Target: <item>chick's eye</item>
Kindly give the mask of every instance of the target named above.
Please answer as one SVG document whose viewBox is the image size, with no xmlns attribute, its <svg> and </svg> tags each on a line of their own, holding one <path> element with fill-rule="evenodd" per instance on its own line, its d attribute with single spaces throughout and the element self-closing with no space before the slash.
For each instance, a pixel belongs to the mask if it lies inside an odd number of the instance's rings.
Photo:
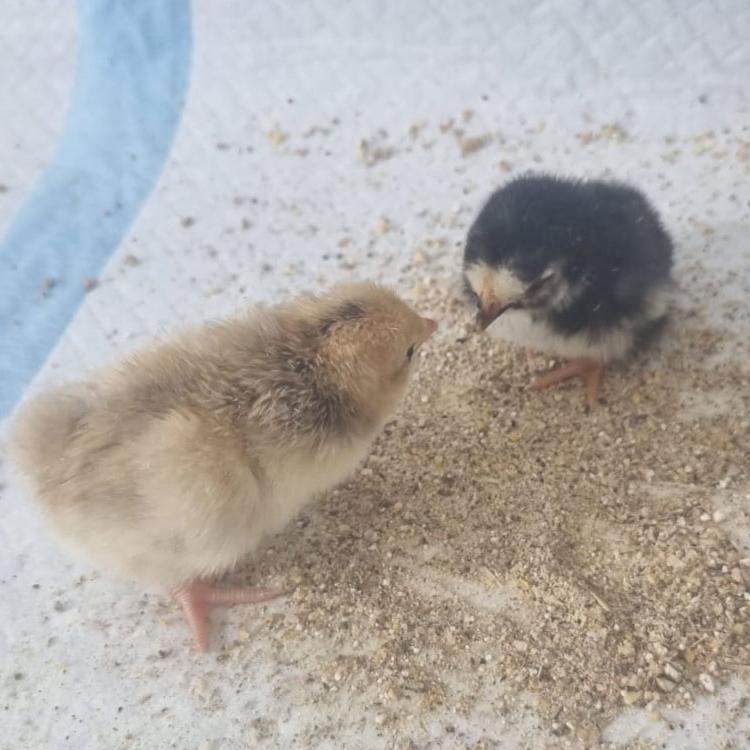
<svg viewBox="0 0 750 750">
<path fill-rule="evenodd" d="M 407 350 L 406 355 L 407 360 L 411 360 L 414 354 L 415 350 L 415 346 L 411 345 Z"/>
</svg>

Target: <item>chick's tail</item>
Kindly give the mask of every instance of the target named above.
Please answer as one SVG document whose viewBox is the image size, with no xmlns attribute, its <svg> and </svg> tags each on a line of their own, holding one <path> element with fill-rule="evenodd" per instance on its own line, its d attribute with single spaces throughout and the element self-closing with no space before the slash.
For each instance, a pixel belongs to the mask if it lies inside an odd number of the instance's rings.
<svg viewBox="0 0 750 750">
<path fill-rule="evenodd" d="M 91 394 L 83 385 L 73 384 L 55 390 L 42 393 L 23 405 L 10 425 L 8 447 L 9 456 L 23 474 L 36 483 L 50 475 L 56 462 L 62 458 L 78 425 L 91 407 Z"/>
</svg>

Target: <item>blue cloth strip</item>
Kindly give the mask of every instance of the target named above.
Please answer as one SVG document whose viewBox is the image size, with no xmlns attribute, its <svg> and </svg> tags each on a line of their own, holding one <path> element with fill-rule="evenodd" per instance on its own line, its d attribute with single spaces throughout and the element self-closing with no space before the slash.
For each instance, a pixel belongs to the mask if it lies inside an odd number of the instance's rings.
<svg viewBox="0 0 750 750">
<path fill-rule="evenodd" d="M 86 280 L 97 275 L 112 252 L 117 248 L 158 178 L 168 154 L 184 104 L 189 77 L 192 43 L 190 0 L 78 0 L 79 50 L 72 99 L 62 136 L 51 163 L 18 214 L 0 246 L 0 419 L 7 415 L 55 345 L 83 299 Z"/>
</svg>

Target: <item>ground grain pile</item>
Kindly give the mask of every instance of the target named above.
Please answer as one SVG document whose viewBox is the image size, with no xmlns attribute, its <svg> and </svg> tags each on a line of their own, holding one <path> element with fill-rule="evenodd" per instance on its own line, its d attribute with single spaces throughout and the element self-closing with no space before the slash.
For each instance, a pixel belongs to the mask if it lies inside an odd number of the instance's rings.
<svg viewBox="0 0 750 750">
<path fill-rule="evenodd" d="M 260 557 L 252 578 L 282 577 L 293 590 L 288 609 L 267 626 L 282 659 L 289 641 L 314 644 L 302 667 L 311 692 L 323 706 L 330 692 L 367 696 L 378 722 L 397 731 L 399 723 L 446 709 L 469 713 L 478 695 L 489 696 L 499 716 L 511 695 L 532 695 L 556 732 L 577 741 L 596 742 L 603 725 L 625 705 L 647 705 L 656 717 L 661 704 L 688 705 L 700 690 L 713 692 L 730 673 L 746 672 L 750 659 L 750 558 L 725 522 L 749 503 L 750 392 L 748 372 L 729 362 L 705 368 L 723 336 L 694 319 L 682 326 L 679 313 L 659 352 L 607 372 L 603 385 L 604 405 L 588 414 L 580 382 L 538 394 L 527 387 L 533 373 L 550 363 L 471 332 L 466 304 L 434 280 L 415 289 L 419 307 L 441 317 L 442 333 L 424 350 L 414 385 L 398 419 L 389 425 L 358 476 L 307 512 Z"/>
</svg>

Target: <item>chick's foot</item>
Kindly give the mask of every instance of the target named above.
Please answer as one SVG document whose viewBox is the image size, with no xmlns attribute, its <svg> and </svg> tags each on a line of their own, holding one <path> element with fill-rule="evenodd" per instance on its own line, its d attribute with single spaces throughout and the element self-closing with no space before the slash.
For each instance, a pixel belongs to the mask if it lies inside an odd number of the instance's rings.
<svg viewBox="0 0 750 750">
<path fill-rule="evenodd" d="M 593 408 L 598 402 L 599 388 L 603 372 L 603 366 L 590 360 L 582 359 L 575 359 L 537 378 L 532 382 L 531 387 L 536 390 L 541 390 L 558 384 L 574 377 L 579 377 L 584 383 L 586 388 L 587 404 L 589 408 Z"/>
<path fill-rule="evenodd" d="M 192 632 L 196 648 L 200 653 L 208 650 L 208 614 L 212 608 L 222 606 L 232 606 L 238 604 L 246 604 L 259 603 L 273 599 L 281 595 L 283 590 L 275 588 L 249 587 L 224 587 L 200 581 L 196 581 L 178 587 L 171 593 L 175 600 L 181 605 L 183 612 Z"/>
</svg>

